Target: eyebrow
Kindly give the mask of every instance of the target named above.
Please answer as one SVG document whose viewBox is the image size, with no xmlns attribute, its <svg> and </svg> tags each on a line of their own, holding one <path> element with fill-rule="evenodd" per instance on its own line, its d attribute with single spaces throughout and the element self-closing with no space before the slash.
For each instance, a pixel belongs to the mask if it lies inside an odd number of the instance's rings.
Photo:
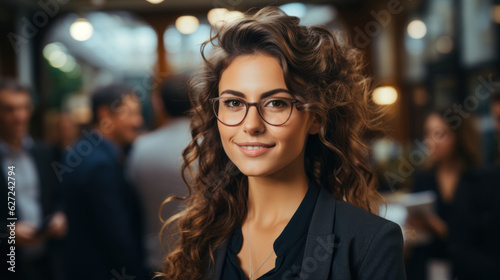
<svg viewBox="0 0 500 280">
<path fill-rule="evenodd" d="M 267 91 L 261 94 L 261 97 L 262 99 L 273 95 L 277 93 L 283 92 L 291 94 L 289 90 L 280 88 L 276 89 L 275 89 L 268 91 Z M 232 90 L 225 90 L 219 95 L 226 94 L 230 94 L 243 98 L 244 98 L 247 96 L 243 93 L 238 91 Z"/>
</svg>

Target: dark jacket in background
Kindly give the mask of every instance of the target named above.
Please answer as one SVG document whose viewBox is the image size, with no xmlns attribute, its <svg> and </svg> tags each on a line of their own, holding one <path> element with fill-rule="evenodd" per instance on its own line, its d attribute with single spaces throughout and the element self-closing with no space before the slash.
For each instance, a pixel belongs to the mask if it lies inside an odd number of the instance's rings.
<svg viewBox="0 0 500 280">
<path fill-rule="evenodd" d="M 500 166 L 476 170 L 472 175 L 467 177 L 459 186 L 456 193 L 453 211 L 454 215 L 450 222 L 449 251 L 456 268 L 457 276 L 457 280 L 481 280 L 500 279 Z"/>
<path fill-rule="evenodd" d="M 427 279 L 428 262 L 432 259 L 437 259 L 447 261 L 451 264 L 451 260 L 447 249 L 448 247 L 448 240 L 444 240 L 436 236 L 431 236 L 430 242 L 426 244 L 421 244 L 413 246 L 409 255 L 406 261 L 407 276 L 408 280 L 422 280 Z M 413 186 L 411 192 L 432 191 L 436 194 L 435 208 L 434 208 L 436 215 L 444 221 L 448 225 L 453 214 L 452 207 L 453 202 L 447 204 L 443 199 L 441 193 L 440 193 L 435 169 L 431 169 L 418 172 L 414 175 Z M 468 176 L 468 173 L 462 175 L 459 181 Z M 454 274 L 453 267 L 452 270 L 451 274 Z"/>
<path fill-rule="evenodd" d="M 96 280 L 125 279 L 134 279 L 139 280 L 146 279 L 142 235 L 141 211 L 137 195 L 126 180 L 124 172 L 124 157 L 122 151 L 110 141 L 105 139 L 92 142 L 83 137 L 75 144 L 74 149 L 64 156 L 64 163 L 73 170 L 62 175 L 66 201 L 66 211 L 68 220 L 67 255 L 69 279 Z"/>
<path fill-rule="evenodd" d="M 482 155 L 484 159 L 486 164 L 491 165 L 495 164 L 500 165 L 500 138 L 498 134 L 493 130 L 489 130 L 483 134 L 481 141 Z"/>
</svg>

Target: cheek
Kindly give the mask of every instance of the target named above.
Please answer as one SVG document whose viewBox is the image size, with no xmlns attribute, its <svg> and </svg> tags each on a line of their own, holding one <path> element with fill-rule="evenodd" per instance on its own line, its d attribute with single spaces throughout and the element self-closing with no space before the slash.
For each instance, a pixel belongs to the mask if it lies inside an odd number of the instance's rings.
<svg viewBox="0 0 500 280">
<path fill-rule="evenodd" d="M 227 155 L 228 154 L 228 149 L 227 149 L 233 134 L 234 134 L 232 131 L 234 128 L 223 125 L 218 122 L 218 129 L 222 145 Z"/>
<path fill-rule="evenodd" d="M 443 145 L 446 150 L 446 151 L 451 152 L 453 151 L 455 146 L 455 142 L 454 139 L 447 139 L 449 140 L 445 141 L 444 145 Z"/>
<path fill-rule="evenodd" d="M 276 140 L 278 140 L 281 144 L 283 148 L 285 148 L 291 152 L 293 149 L 293 151 L 298 150 L 298 151 L 302 150 L 302 147 L 304 142 L 303 135 L 302 131 L 298 130 L 293 130 L 289 129 L 291 130 L 278 130 L 272 133 L 274 134 Z"/>
<path fill-rule="evenodd" d="M 128 127 L 130 129 L 134 129 L 138 123 L 139 119 L 137 115 L 131 115 L 129 116 L 128 116 L 123 120 L 124 124 L 124 126 Z"/>
<path fill-rule="evenodd" d="M 121 116 L 121 119 L 120 117 L 116 117 L 114 120 L 114 122 L 116 133 L 121 134 L 128 134 L 131 129 L 131 123 L 128 119 Z"/>
<path fill-rule="evenodd" d="M 301 121 L 299 122 L 294 122 L 290 122 L 289 127 L 274 127 L 270 128 L 270 132 L 274 137 L 281 145 L 282 149 L 286 150 L 284 156 L 289 156 L 294 157 L 298 155 L 303 149 L 305 145 L 305 140 L 307 136 L 307 124 Z"/>
</svg>

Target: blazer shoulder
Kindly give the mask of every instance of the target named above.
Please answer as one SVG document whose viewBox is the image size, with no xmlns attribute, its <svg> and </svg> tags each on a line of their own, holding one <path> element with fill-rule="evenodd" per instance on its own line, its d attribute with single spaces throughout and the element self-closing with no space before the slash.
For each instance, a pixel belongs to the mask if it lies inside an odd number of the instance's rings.
<svg viewBox="0 0 500 280">
<path fill-rule="evenodd" d="M 375 235 L 379 230 L 385 226 L 390 227 L 399 227 L 397 224 L 384 218 L 353 205 L 342 201 L 337 201 L 335 220 L 335 230 L 337 234 L 347 234 L 355 236 L 364 235 Z"/>
<path fill-rule="evenodd" d="M 403 256 L 404 241 L 401 227 L 395 223 L 370 212 L 347 203 L 338 201 L 336 209 L 336 216 L 334 233 L 337 246 L 337 255 L 331 272 L 339 278 L 342 272 L 334 272 L 346 266 L 350 267 L 355 279 L 394 280 L 405 279 Z"/>
</svg>

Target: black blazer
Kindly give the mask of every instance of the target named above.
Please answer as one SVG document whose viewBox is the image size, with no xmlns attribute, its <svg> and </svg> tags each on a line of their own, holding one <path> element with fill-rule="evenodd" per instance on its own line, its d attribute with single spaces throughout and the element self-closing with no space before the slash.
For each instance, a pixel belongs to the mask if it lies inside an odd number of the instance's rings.
<svg viewBox="0 0 500 280">
<path fill-rule="evenodd" d="M 71 172 L 63 174 L 62 181 L 66 206 L 65 210 L 68 218 L 67 252 L 68 274 L 72 280 L 89 280 L 128 279 L 133 276 L 137 280 L 146 279 L 146 272 L 144 266 L 144 255 L 142 239 L 142 228 L 141 211 L 137 195 L 126 179 L 120 157 L 121 153 L 117 147 L 107 140 L 102 140 L 93 146 L 86 138 L 81 138 L 74 146 L 78 147 L 86 145 L 91 146 L 90 151 L 87 155 L 66 154 L 63 159 L 82 158 L 80 163 L 62 162 L 67 166 L 72 168 Z"/>
<path fill-rule="evenodd" d="M 406 279 L 403 258 L 403 241 L 401 229 L 398 225 L 392 222 L 347 203 L 338 201 L 326 189 L 322 187 L 312 216 L 307 238 L 300 279 L 323 280 L 331 279 L 340 280 L 354 279 L 379 280 L 399 280 Z M 225 244 L 215 252 L 215 267 L 210 269 L 209 275 L 215 272 L 215 279 L 220 280 L 228 243 Z M 283 275 L 284 279 L 290 279 Z"/>
</svg>

